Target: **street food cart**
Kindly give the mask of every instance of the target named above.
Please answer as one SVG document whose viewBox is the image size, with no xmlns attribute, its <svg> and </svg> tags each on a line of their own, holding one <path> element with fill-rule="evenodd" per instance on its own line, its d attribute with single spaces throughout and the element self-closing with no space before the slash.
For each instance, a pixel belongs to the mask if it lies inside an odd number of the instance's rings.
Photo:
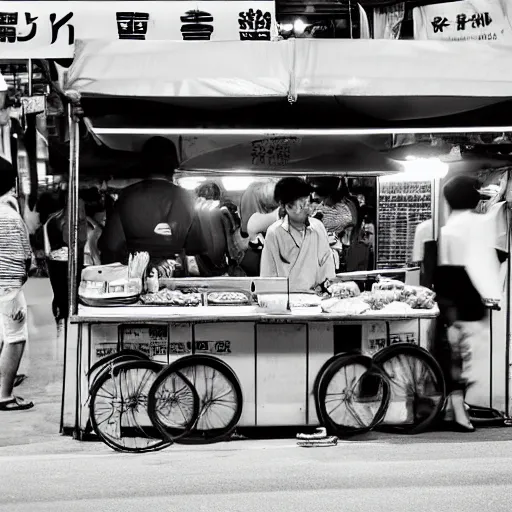
<svg viewBox="0 0 512 512">
<path fill-rule="evenodd" d="M 81 438 L 88 428 L 89 371 L 100 358 L 122 349 L 143 349 L 152 359 L 168 364 L 190 354 L 209 354 L 226 362 L 238 378 L 244 399 L 238 426 L 314 426 L 319 424 L 314 394 L 315 379 L 327 361 L 336 353 L 360 349 L 369 354 L 394 341 L 414 342 L 427 348 L 429 325 L 438 313 L 437 307 L 400 312 L 368 311 L 363 314 L 325 312 L 319 307 L 289 307 L 279 312 L 265 310 L 259 303 L 211 305 L 207 298 L 197 307 L 161 306 L 134 304 L 112 307 L 95 307 L 77 302 L 77 208 L 80 179 L 80 149 L 79 122 L 83 118 L 94 137 L 113 147 L 137 150 L 141 141 L 155 135 L 170 137 L 181 145 L 184 136 L 221 138 L 219 154 L 233 136 L 245 141 L 289 137 L 320 137 L 356 144 L 358 136 L 424 133 L 498 132 L 480 112 L 501 113 L 501 121 L 512 105 L 508 87 L 512 75 L 496 63 L 510 57 L 508 48 L 485 46 L 474 52 L 472 44 L 377 41 L 288 40 L 257 44 L 218 43 L 206 45 L 148 41 L 144 45 L 93 41 L 78 43 L 75 59 L 67 78 L 71 143 L 70 170 L 70 316 L 67 334 L 62 420 L 62 429 Z M 509 309 L 507 290 L 501 298 L 501 311 L 493 316 L 495 370 L 491 377 L 494 406 L 508 409 Z M 211 291 L 240 289 L 250 294 L 287 294 L 291 306 L 288 280 L 222 277 L 210 279 L 183 280 L 190 286 Z M 332 159 L 319 157 L 314 166 L 304 158 L 265 169 L 267 174 L 288 175 L 329 174 L 344 167 L 343 155 L 332 153 Z M 434 227 L 441 221 L 440 176 L 431 178 L 430 204 Z M 407 284 L 417 284 L 418 275 L 416 269 L 388 269 L 384 262 L 378 273 L 391 272 Z M 233 175 L 251 175 L 251 169 L 236 169 L 228 162 L 229 170 L 218 170 Z M 367 169 L 367 175 L 383 176 L 382 169 Z M 190 174 L 196 169 L 185 162 L 182 167 Z M 400 165 L 396 161 L 389 164 L 398 172 Z"/>
</svg>

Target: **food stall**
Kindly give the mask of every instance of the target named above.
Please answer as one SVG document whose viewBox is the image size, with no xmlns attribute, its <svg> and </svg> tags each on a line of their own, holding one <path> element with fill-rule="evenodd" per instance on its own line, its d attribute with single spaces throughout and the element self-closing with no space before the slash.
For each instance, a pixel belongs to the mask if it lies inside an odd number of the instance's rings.
<svg viewBox="0 0 512 512">
<path fill-rule="evenodd" d="M 160 281 L 161 300 L 144 299 L 143 288 L 124 305 L 83 300 L 87 293 L 79 294 L 75 277 L 77 272 L 78 198 L 80 159 L 79 121 L 85 115 L 88 128 L 98 138 L 113 147 L 133 144 L 133 137 L 167 136 L 179 141 L 183 135 L 227 137 L 221 145 L 233 135 L 247 140 L 313 136 L 337 138 L 339 146 L 357 145 L 357 135 L 409 133 L 452 133 L 477 124 L 470 114 L 478 108 L 504 112 L 511 106 L 502 69 L 495 66 L 497 58 L 508 56 L 508 50 L 500 47 L 470 55 L 471 49 L 443 43 L 293 40 L 256 44 L 183 45 L 150 41 L 145 46 L 81 41 L 68 77 L 71 146 L 70 169 L 71 240 L 70 275 L 70 323 L 67 334 L 62 426 L 80 439 L 88 429 L 88 371 L 99 358 L 121 349 L 136 348 L 167 364 L 188 354 L 212 354 L 226 362 L 239 379 L 244 399 L 239 426 L 306 426 L 319 424 L 313 394 L 316 376 L 333 354 L 358 349 L 370 353 L 394 341 L 414 342 L 426 348 L 430 323 L 439 312 L 429 295 L 408 305 L 403 293 L 372 309 L 376 293 L 408 289 L 411 295 L 418 278 L 416 269 L 391 269 L 391 275 L 401 275 L 401 280 L 380 281 L 363 299 L 339 305 L 345 299 L 360 295 L 360 290 L 351 294 L 347 274 L 332 284 L 327 302 L 315 296 L 293 297 L 287 279 L 249 278 L 171 278 Z M 347 153 L 331 151 L 328 158 L 288 158 L 276 168 L 265 168 L 267 174 L 289 175 L 332 174 L 347 161 Z M 498 392 L 504 407 L 508 405 L 508 373 L 504 375 Z M 504 297 L 499 324 L 508 330 L 508 296 Z M 386 172 L 368 166 L 358 171 L 380 177 Z M 335 58 L 346 63 L 339 75 L 332 72 Z M 402 170 L 396 162 L 386 158 L 392 175 Z M 468 77 L 469 84 L 461 97 L 460 75 Z M 251 175 L 250 169 L 232 170 L 228 175 Z M 411 65 L 419 53 L 423 56 L 421 70 Z M 182 165 L 189 174 L 197 170 L 190 160 Z M 130 70 L 141 69 L 133 62 L 144 62 L 144 73 L 133 74 Z M 480 126 L 472 131 L 497 131 L 494 126 Z M 429 203 L 438 205 L 438 186 Z M 503 337 L 500 357 L 509 353 Z M 380 76 L 375 72 L 377 43 Z M 194 74 L 184 63 L 195 60 Z M 409 89 L 414 81 L 416 92 L 410 97 Z M 407 108 L 396 109 L 407 98 Z M 277 303 L 264 298 L 278 295 Z M 475 66 L 475 58 L 487 72 Z M 352 55 L 349 62 L 342 55 Z"/>
</svg>

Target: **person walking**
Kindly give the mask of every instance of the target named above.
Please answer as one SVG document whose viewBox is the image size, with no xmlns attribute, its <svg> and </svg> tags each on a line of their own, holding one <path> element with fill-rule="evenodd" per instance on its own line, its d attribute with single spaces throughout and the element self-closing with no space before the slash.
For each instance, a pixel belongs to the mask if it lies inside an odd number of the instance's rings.
<svg viewBox="0 0 512 512">
<path fill-rule="evenodd" d="M 18 210 L 17 203 L 12 193 L 16 183 L 16 174 L 11 165 L 0 173 L 0 333 L 3 339 L 3 344 L 0 354 L 0 411 L 22 410 L 32 408 L 34 404 L 13 394 L 18 371 L 28 338 L 27 313 L 27 305 L 22 288 L 27 280 L 32 260 L 32 252 L 27 228 Z"/>
<path fill-rule="evenodd" d="M 482 331 L 482 320 L 488 316 L 483 301 L 502 297 L 499 282 L 499 262 L 492 236 L 492 230 L 489 230 L 485 215 L 477 214 L 475 210 L 481 199 L 478 178 L 466 175 L 459 175 L 450 179 L 443 188 L 443 193 L 451 212 L 446 224 L 441 229 L 439 240 L 439 264 L 435 273 L 434 286 L 441 314 L 438 320 L 434 345 L 434 349 L 444 370 L 447 382 L 447 409 L 453 411 L 452 429 L 462 432 L 474 432 L 474 427 L 471 422 L 464 403 L 466 390 L 474 382 L 474 371 L 471 364 L 472 353 L 486 341 Z"/>
</svg>

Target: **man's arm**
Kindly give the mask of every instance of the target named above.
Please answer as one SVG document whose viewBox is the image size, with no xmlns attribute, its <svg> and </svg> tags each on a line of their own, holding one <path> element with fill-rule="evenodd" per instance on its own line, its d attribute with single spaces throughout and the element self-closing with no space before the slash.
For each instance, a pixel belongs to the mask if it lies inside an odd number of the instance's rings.
<svg viewBox="0 0 512 512">
<path fill-rule="evenodd" d="M 277 209 L 271 212 L 266 214 L 257 212 L 252 215 L 249 220 L 247 224 L 247 230 L 250 240 L 253 240 L 260 233 L 265 233 L 270 226 L 279 219 L 279 207 Z"/>
<path fill-rule="evenodd" d="M 278 247 L 274 232 L 270 232 L 265 239 L 265 243 L 262 252 L 261 260 L 260 265 L 260 277 L 279 277 L 276 262 L 276 256 L 278 252 Z"/>
<path fill-rule="evenodd" d="M 321 222 L 318 229 L 319 243 L 319 270 L 318 274 L 320 282 L 317 285 L 323 284 L 328 279 L 333 279 L 336 275 L 334 257 L 330 246 L 327 231 Z"/>
</svg>

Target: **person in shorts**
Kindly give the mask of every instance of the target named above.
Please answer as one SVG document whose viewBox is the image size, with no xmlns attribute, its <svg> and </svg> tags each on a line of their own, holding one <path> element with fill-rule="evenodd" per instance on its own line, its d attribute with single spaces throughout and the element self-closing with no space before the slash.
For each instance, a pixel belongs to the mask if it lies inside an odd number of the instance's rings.
<svg viewBox="0 0 512 512">
<path fill-rule="evenodd" d="M 17 203 L 12 194 L 16 181 L 16 174 L 14 169 L 10 167 L 0 173 L 0 335 L 3 343 L 0 355 L 0 411 L 7 411 L 29 409 L 35 404 L 13 394 L 17 375 L 28 337 L 27 316 L 27 306 L 22 288 L 28 277 L 32 256 L 28 230 L 18 210 Z"/>
</svg>

